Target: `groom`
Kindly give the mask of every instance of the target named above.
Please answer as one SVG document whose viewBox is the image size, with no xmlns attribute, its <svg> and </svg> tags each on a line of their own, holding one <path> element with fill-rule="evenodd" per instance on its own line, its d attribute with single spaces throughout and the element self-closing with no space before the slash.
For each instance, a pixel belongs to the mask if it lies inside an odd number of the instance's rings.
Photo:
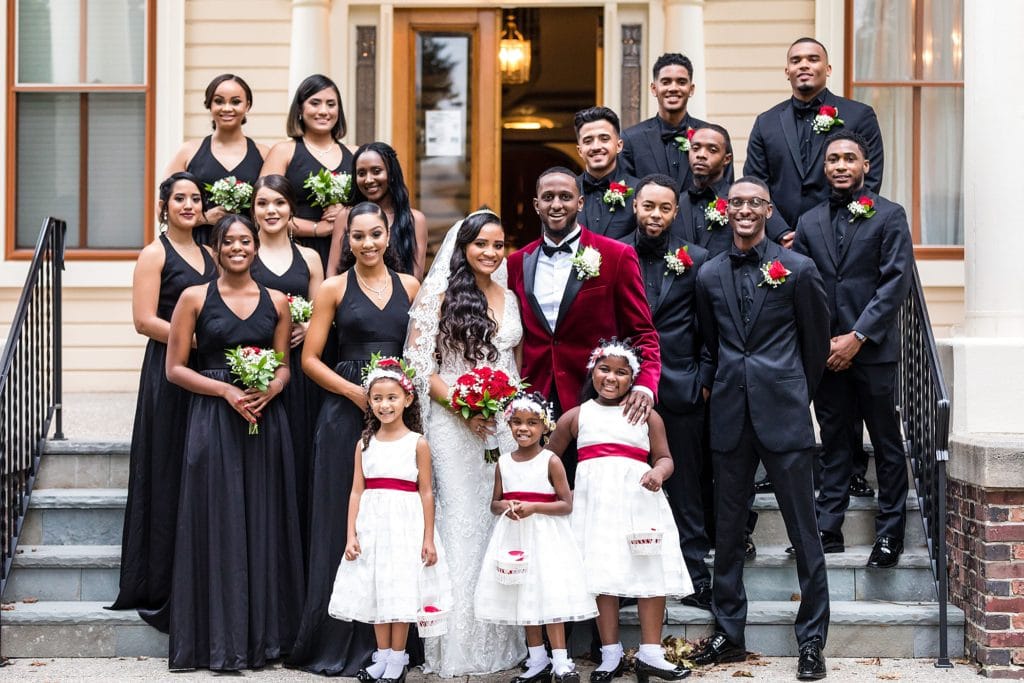
<svg viewBox="0 0 1024 683">
<path fill-rule="evenodd" d="M 576 222 L 583 204 L 574 173 L 560 166 L 543 171 L 537 182 L 534 204 L 542 225 L 542 237 L 508 257 L 508 286 L 518 297 L 524 331 L 521 375 L 537 390 L 547 395 L 561 413 L 578 405 L 590 353 L 603 338 L 629 338 L 642 354 L 641 369 L 622 409 L 633 424 L 647 419 L 655 400 L 661 369 L 658 335 L 654 329 L 635 251 L 622 243 L 597 235 Z M 569 481 L 573 483 L 576 462 L 565 462 Z"/>
</svg>

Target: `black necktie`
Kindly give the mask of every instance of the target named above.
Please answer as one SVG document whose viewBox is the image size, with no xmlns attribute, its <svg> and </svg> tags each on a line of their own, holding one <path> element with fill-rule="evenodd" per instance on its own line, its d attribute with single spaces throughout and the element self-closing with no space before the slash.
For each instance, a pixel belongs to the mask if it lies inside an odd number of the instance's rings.
<svg viewBox="0 0 1024 683">
<path fill-rule="evenodd" d="M 794 99 L 792 105 L 798 119 L 799 127 L 801 158 L 805 169 L 810 162 L 811 148 L 811 141 L 813 130 L 813 123 L 816 112 L 821 105 L 821 100 L 816 98 L 810 102 L 805 102 Z"/>
<path fill-rule="evenodd" d="M 754 295 L 754 283 L 751 276 L 751 268 L 743 266 L 748 264 L 757 267 L 759 263 L 759 256 L 756 250 L 752 249 L 746 253 L 730 252 L 729 256 L 734 270 L 738 270 L 739 291 L 737 292 L 741 315 L 745 327 L 749 327 L 751 320 L 751 313 Z"/>
</svg>

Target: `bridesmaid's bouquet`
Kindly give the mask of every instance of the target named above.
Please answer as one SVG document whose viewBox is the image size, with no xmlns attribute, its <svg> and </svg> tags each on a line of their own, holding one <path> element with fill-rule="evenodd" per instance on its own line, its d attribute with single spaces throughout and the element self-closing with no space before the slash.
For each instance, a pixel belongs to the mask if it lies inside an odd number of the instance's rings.
<svg viewBox="0 0 1024 683">
<path fill-rule="evenodd" d="M 489 419 L 501 413 L 518 392 L 527 385 L 514 380 L 505 372 L 484 366 L 473 369 L 459 377 L 450 389 L 447 401 L 447 407 L 467 420 L 476 415 Z M 498 442 L 495 435 L 489 434 L 484 437 L 484 460 L 488 463 L 496 463 L 500 455 Z"/>
<path fill-rule="evenodd" d="M 253 191 L 253 186 L 232 176 L 228 176 L 217 181 L 212 184 L 205 184 L 205 188 L 213 205 L 223 207 L 228 213 L 238 213 L 243 209 L 250 208 Z"/>
<path fill-rule="evenodd" d="M 239 346 L 226 351 L 226 358 L 231 374 L 246 388 L 255 388 L 262 392 L 267 390 L 270 383 L 274 378 L 274 372 L 283 363 L 283 354 L 272 349 L 263 349 L 253 346 Z M 259 434 L 258 424 L 252 423 L 249 426 L 249 436 Z"/>
<path fill-rule="evenodd" d="M 352 175 L 342 172 L 332 172 L 323 167 L 319 172 L 311 172 L 302 186 L 310 191 L 308 197 L 312 206 L 324 208 L 332 205 L 346 203 L 350 197 L 352 185 Z"/>
<path fill-rule="evenodd" d="M 305 323 L 310 320 L 312 313 L 312 303 L 301 296 L 288 294 L 287 297 L 290 313 L 292 323 Z"/>
</svg>

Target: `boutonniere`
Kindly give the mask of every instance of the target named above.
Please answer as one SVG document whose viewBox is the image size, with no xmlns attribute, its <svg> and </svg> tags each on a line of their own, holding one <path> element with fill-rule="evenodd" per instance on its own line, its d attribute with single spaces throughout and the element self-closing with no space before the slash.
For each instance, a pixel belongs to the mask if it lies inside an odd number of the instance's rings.
<svg viewBox="0 0 1024 683">
<path fill-rule="evenodd" d="M 716 226 L 723 226 L 728 222 L 727 211 L 728 202 L 725 198 L 716 197 L 713 201 L 709 202 L 705 210 L 705 216 L 707 223 L 707 230 L 710 231 Z"/>
<path fill-rule="evenodd" d="M 634 190 L 623 183 L 615 182 L 610 182 L 609 187 L 604 194 L 602 199 L 605 204 L 609 206 L 609 211 L 614 212 L 617 205 L 625 208 L 625 200 L 633 194 Z"/>
<path fill-rule="evenodd" d="M 674 139 L 677 144 L 679 151 L 684 153 L 688 153 L 690 149 L 690 143 L 695 131 L 692 127 L 688 127 L 684 136 L 676 136 Z"/>
<path fill-rule="evenodd" d="M 863 196 L 858 199 L 851 202 L 846 207 L 851 215 L 849 222 L 852 223 L 858 219 L 870 218 L 876 214 L 873 200 L 866 196 Z"/>
<path fill-rule="evenodd" d="M 577 273 L 577 279 L 584 280 L 596 277 L 600 274 L 600 269 L 602 258 L 600 253 L 596 248 L 589 246 L 582 247 L 572 258 L 571 262 Z"/>
<path fill-rule="evenodd" d="M 687 270 L 693 266 L 693 261 L 688 252 L 688 246 L 683 246 L 674 252 L 670 251 L 664 255 L 664 259 L 667 264 L 668 270 L 679 276 L 683 275 Z"/>
<path fill-rule="evenodd" d="M 838 118 L 838 108 L 827 105 L 822 105 L 819 109 L 812 123 L 812 128 L 816 134 L 828 133 L 834 126 L 840 125 L 844 125 L 844 121 Z"/>
<path fill-rule="evenodd" d="M 778 259 L 764 264 L 760 268 L 763 278 L 758 287 L 766 285 L 775 288 L 782 284 L 791 273 Z"/>
</svg>

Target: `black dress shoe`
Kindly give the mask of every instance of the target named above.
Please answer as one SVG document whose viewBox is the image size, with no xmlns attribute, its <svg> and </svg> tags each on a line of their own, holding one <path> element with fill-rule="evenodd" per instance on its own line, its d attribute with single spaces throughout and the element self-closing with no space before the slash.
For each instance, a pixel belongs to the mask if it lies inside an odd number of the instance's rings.
<svg viewBox="0 0 1024 683">
<path fill-rule="evenodd" d="M 610 671 L 603 671 L 595 670 L 590 673 L 589 679 L 590 683 L 606 683 L 615 678 L 622 676 L 626 663 L 625 656 L 622 656 L 614 670 Z"/>
<path fill-rule="evenodd" d="M 853 497 L 874 497 L 875 493 L 874 489 L 869 486 L 864 476 L 862 475 L 852 475 L 849 484 L 849 495 Z"/>
<path fill-rule="evenodd" d="M 554 683 L 580 683 L 581 679 L 580 674 L 574 669 L 561 675 L 555 674 L 553 676 Z"/>
<path fill-rule="evenodd" d="M 758 494 L 775 493 L 775 489 L 773 483 L 767 478 L 754 482 L 754 492 Z"/>
<path fill-rule="evenodd" d="M 900 555 L 903 551 L 903 543 L 891 537 L 883 536 L 879 536 L 875 542 L 867 564 L 868 567 L 877 568 L 889 568 L 894 567 L 898 564 Z"/>
<path fill-rule="evenodd" d="M 757 548 L 750 534 L 746 534 L 744 538 L 744 557 L 745 561 L 751 561 L 756 558 L 757 552 Z"/>
<path fill-rule="evenodd" d="M 663 669 L 652 666 L 636 657 L 633 665 L 635 674 L 639 683 L 648 683 L 649 679 L 653 677 L 668 681 L 675 681 L 684 679 L 690 675 L 690 669 L 682 666 L 677 666 L 672 669 Z"/>
<path fill-rule="evenodd" d="M 357 673 L 355 677 L 360 683 L 375 683 L 379 680 L 373 677 L 367 670 L 366 668 L 361 668 Z"/>
<path fill-rule="evenodd" d="M 701 666 L 723 663 L 740 662 L 746 660 L 746 653 L 745 649 L 731 642 L 724 633 L 715 633 L 707 643 L 693 657 L 694 664 Z"/>
<path fill-rule="evenodd" d="M 387 678 L 383 677 L 378 679 L 378 683 L 404 683 L 408 669 L 408 666 L 403 666 L 401 673 L 397 678 Z"/>
<path fill-rule="evenodd" d="M 843 535 L 825 531 L 819 531 L 823 552 L 827 554 L 832 553 L 840 553 L 845 552 L 845 543 Z M 790 555 L 796 554 L 794 546 L 788 546 L 785 552 Z"/>
<path fill-rule="evenodd" d="M 822 653 L 822 648 L 819 640 L 815 638 L 801 646 L 800 651 L 797 669 L 797 680 L 817 680 L 825 678 L 827 674 L 825 659 Z"/>
<path fill-rule="evenodd" d="M 680 603 L 684 605 L 710 611 L 712 602 L 712 592 L 711 585 L 706 583 L 696 585 L 694 593 L 685 597 L 681 598 Z"/>
<path fill-rule="evenodd" d="M 520 675 L 512 679 L 511 683 L 550 683 L 552 675 L 552 665 L 549 663 L 545 668 L 533 676 Z"/>
</svg>

